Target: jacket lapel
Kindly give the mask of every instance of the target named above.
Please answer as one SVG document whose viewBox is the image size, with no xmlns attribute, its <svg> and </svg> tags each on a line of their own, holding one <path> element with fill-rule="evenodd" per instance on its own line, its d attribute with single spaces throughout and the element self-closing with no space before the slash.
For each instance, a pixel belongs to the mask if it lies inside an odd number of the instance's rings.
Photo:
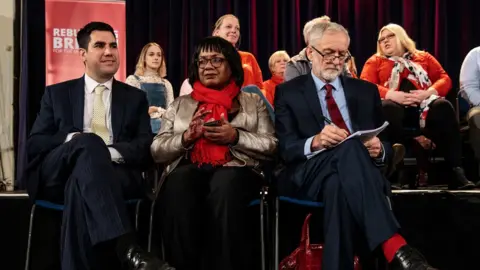
<svg viewBox="0 0 480 270">
<path fill-rule="evenodd" d="M 84 76 L 78 79 L 77 84 L 73 87 L 69 89 L 70 103 L 72 107 L 73 127 L 79 131 L 83 131 L 84 119 L 84 111 L 85 89 L 85 81 Z"/>
<path fill-rule="evenodd" d="M 127 93 L 124 87 L 117 80 L 113 79 L 111 95 L 112 95 L 111 108 L 111 120 L 112 124 L 113 142 L 116 142 L 122 129 L 123 119 L 124 119 L 123 115 L 124 115 L 125 106 L 127 102 L 125 101 Z"/>
<path fill-rule="evenodd" d="M 304 83 L 302 91 L 307 104 L 310 108 L 313 113 L 315 118 L 320 126 L 321 127 L 325 126 L 324 125 L 323 115 L 316 87 L 312 77 L 309 75 L 307 79 Z"/>
<path fill-rule="evenodd" d="M 352 133 L 359 130 L 358 121 L 359 114 L 358 110 L 357 93 L 354 92 L 356 91 L 353 87 L 351 83 L 352 81 L 353 80 L 347 77 L 341 76 L 340 78 L 343 88 L 347 105 L 348 110 L 351 121 L 352 129 Z"/>
</svg>

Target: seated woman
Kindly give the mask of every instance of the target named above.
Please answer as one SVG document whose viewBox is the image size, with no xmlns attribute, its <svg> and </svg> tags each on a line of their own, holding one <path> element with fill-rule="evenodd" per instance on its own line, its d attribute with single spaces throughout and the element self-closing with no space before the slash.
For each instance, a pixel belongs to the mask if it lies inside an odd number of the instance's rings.
<svg viewBox="0 0 480 270">
<path fill-rule="evenodd" d="M 290 59 L 289 54 L 285 51 L 277 51 L 273 53 L 269 59 L 269 68 L 273 76 L 268 80 L 263 82 L 264 88 L 264 94 L 267 99 L 273 107 L 275 88 L 276 86 L 284 81 L 284 75 L 286 64 Z"/>
<path fill-rule="evenodd" d="M 473 188 L 474 184 L 467 179 L 461 166 L 461 142 L 458 125 L 453 107 L 445 98 L 451 87 L 451 80 L 437 60 L 427 52 L 417 50 L 414 43 L 401 26 L 394 24 L 388 24 L 381 29 L 378 36 L 377 53 L 368 59 L 362 71 L 360 78 L 377 84 L 383 105 L 385 116 L 390 125 L 390 135 L 393 143 L 403 143 L 408 137 L 413 138 L 419 147 L 426 149 L 437 147 L 444 153 L 445 159 L 453 171 L 454 175 L 448 188 L 467 189 Z M 426 164 L 421 164 L 418 179 L 421 185 L 426 185 Z M 412 130 L 412 134 L 405 134 L 405 129 Z M 421 163 L 424 159 L 417 158 Z"/>
<path fill-rule="evenodd" d="M 152 133 L 157 134 L 161 126 L 161 118 L 167 107 L 174 99 L 173 89 L 171 84 L 168 80 L 164 78 L 166 75 L 166 65 L 163 50 L 157 43 L 152 42 L 144 46 L 140 54 L 134 75 L 130 75 L 126 80 L 126 83 L 137 88 L 141 89 L 146 92 L 149 105 L 149 112 L 151 121 Z"/>
<path fill-rule="evenodd" d="M 252 247 L 255 243 L 249 241 L 247 210 L 249 202 L 258 196 L 262 180 L 255 172 L 261 169 L 262 161 L 272 159 L 277 145 L 273 126 L 265 106 L 258 95 L 241 92 L 240 88 L 243 82 L 243 71 L 240 56 L 234 46 L 222 38 L 216 37 L 207 37 L 197 46 L 189 72 L 189 83 L 194 86 L 191 94 L 177 98 L 165 112 L 161 129 L 150 148 L 155 161 L 159 163 L 168 163 L 165 173 L 167 176 L 159 196 L 166 256 L 176 269 L 255 269 L 252 260 L 254 255 Z"/>
<path fill-rule="evenodd" d="M 232 14 L 227 14 L 222 16 L 216 21 L 212 35 L 221 37 L 225 39 L 232 44 L 235 48 L 239 48 L 240 32 L 240 26 L 238 18 Z M 252 53 L 247 52 L 238 50 L 239 55 L 240 54 L 242 66 L 244 70 L 244 78 L 242 86 L 255 85 L 263 91 L 263 83 L 262 72 L 255 57 Z M 192 91 L 192 87 L 186 79 L 182 84 L 180 91 L 180 96 L 188 94 Z"/>
</svg>

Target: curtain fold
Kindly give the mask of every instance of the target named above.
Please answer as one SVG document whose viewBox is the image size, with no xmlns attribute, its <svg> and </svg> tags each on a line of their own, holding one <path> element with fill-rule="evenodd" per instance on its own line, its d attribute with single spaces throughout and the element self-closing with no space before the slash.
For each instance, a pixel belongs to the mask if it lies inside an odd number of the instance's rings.
<svg viewBox="0 0 480 270">
<path fill-rule="evenodd" d="M 187 68 L 196 43 L 202 38 L 211 34 L 213 26 L 217 18 L 224 14 L 233 13 L 239 18 L 241 26 L 241 42 L 240 49 L 251 52 L 256 56 L 265 80 L 271 77 L 268 67 L 268 59 L 275 50 L 285 50 L 292 56 L 298 53 L 305 45 L 303 39 L 303 25 L 310 19 L 327 14 L 334 21 L 341 23 L 349 30 L 351 38 L 351 52 L 356 58 L 357 67 L 360 72 L 367 58 L 375 53 L 378 30 L 383 26 L 391 22 L 401 24 L 416 42 L 419 49 L 428 51 L 437 57 L 454 81 L 454 87 L 458 87 L 458 75 L 461 63 L 469 50 L 480 43 L 480 37 L 475 30 L 475 25 L 480 25 L 480 16 L 476 15 L 480 6 L 480 2 L 473 0 L 452 1 L 432 0 L 327 0 L 321 1 L 307 0 L 149 0 L 126 0 L 127 38 L 127 68 L 129 75 L 134 71 L 135 61 L 143 45 L 150 41 L 158 42 L 165 49 L 168 72 L 168 78 L 172 83 L 177 94 L 182 81 L 187 77 Z"/>
</svg>

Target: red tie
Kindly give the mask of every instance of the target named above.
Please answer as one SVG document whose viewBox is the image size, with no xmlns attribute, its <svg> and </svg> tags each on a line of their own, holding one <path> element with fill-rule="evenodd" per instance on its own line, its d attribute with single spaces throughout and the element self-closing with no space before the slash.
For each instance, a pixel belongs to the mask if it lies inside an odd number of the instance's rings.
<svg viewBox="0 0 480 270">
<path fill-rule="evenodd" d="M 325 99 L 327 104 L 327 108 L 332 121 L 336 126 L 349 132 L 349 130 L 345 123 L 345 122 L 338 107 L 332 94 L 333 85 L 329 84 L 325 84 L 324 88 L 326 89 L 326 94 Z"/>
</svg>

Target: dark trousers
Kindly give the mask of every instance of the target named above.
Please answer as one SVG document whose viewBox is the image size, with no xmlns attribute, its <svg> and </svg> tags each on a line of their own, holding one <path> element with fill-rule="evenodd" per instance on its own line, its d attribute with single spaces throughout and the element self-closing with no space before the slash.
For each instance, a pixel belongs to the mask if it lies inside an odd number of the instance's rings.
<svg viewBox="0 0 480 270">
<path fill-rule="evenodd" d="M 124 199 L 140 190 L 138 181 L 134 181 L 128 171 L 121 167 L 112 165 L 110 153 L 101 138 L 93 134 L 79 134 L 70 141 L 57 147 L 47 155 L 42 164 L 41 171 L 40 198 L 58 202 L 63 202 L 65 206 L 63 217 L 61 233 L 61 262 L 62 270 L 77 270 L 91 269 L 94 261 L 93 246 L 106 241 L 114 239 L 132 230 L 125 204 Z"/>
<path fill-rule="evenodd" d="M 324 202 L 324 241 L 323 270 L 346 270 L 353 269 L 353 264 L 356 242 L 357 238 L 362 239 L 367 243 L 368 248 L 372 251 L 398 231 L 399 226 L 391 210 L 387 195 L 389 190 L 387 181 L 382 175 L 381 171 L 376 167 L 363 144 L 359 140 L 351 139 L 330 150 L 321 153 L 311 158 L 297 169 L 293 179 L 297 184 L 301 183 L 296 194 L 301 197 L 308 197 L 317 196 L 317 200 Z"/>
<path fill-rule="evenodd" d="M 474 150 L 475 156 L 477 160 L 477 162 L 480 162 L 480 107 L 472 107 L 467 114 L 467 118 L 469 126 L 469 140 L 473 150 Z"/>
<path fill-rule="evenodd" d="M 211 270 L 256 269 L 253 260 L 256 242 L 250 241 L 251 237 L 247 215 L 248 205 L 251 200 L 258 197 L 261 180 L 247 167 L 223 167 L 206 170 L 200 168 L 192 164 L 185 164 L 178 167 L 168 176 L 159 196 L 162 221 L 162 233 L 164 240 L 167 261 L 178 270 L 190 270 L 207 269 Z"/>
<path fill-rule="evenodd" d="M 423 134 L 434 142 L 439 150 L 443 153 L 447 164 L 452 167 L 460 167 L 462 154 L 461 151 L 461 141 L 459 127 L 455 112 L 453 107 L 447 100 L 441 99 L 437 99 L 429 105 L 430 108 L 427 116 L 424 130 L 417 130 L 418 134 L 412 136 L 416 136 Z M 405 128 L 405 122 L 416 123 L 419 121 L 419 115 L 409 113 L 407 116 L 406 111 L 412 109 L 385 99 L 382 103 L 386 120 L 389 122 L 389 134 L 393 143 L 403 143 L 409 137 Z"/>
</svg>

